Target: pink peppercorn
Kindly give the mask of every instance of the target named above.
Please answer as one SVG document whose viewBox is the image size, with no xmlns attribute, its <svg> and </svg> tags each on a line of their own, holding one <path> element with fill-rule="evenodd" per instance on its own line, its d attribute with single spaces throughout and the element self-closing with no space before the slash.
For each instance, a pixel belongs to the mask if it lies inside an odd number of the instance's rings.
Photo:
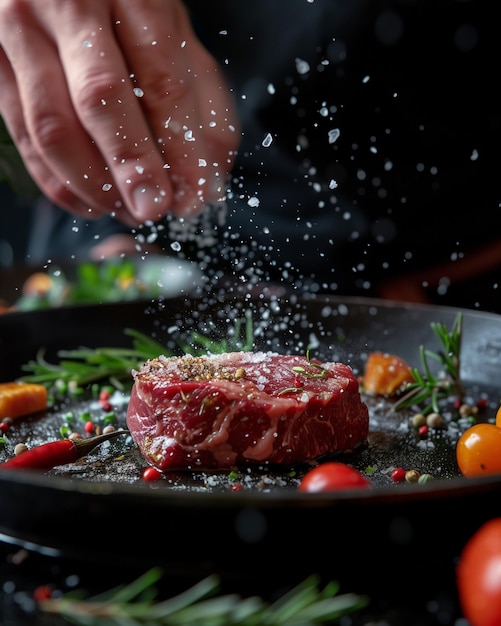
<svg viewBox="0 0 501 626">
<path fill-rule="evenodd" d="M 391 478 L 393 482 L 397 483 L 404 482 L 406 473 L 405 469 L 404 469 L 400 467 L 394 469 L 391 474 Z"/>
<path fill-rule="evenodd" d="M 427 425 L 423 425 L 418 429 L 418 433 L 420 437 L 420 438 L 424 439 L 428 437 L 429 429 Z"/>
</svg>

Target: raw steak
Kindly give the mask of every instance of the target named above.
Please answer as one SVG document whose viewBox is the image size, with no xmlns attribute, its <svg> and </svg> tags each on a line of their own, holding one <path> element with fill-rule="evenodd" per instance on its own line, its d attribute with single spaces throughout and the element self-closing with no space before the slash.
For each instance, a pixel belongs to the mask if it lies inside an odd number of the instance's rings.
<svg viewBox="0 0 501 626">
<path fill-rule="evenodd" d="M 239 466 L 254 466 L 266 463 L 285 465 L 306 462 L 326 454 L 349 450 L 364 442 L 368 434 L 369 412 L 360 397 L 358 382 L 349 366 L 339 363 L 318 363 L 301 356 L 262 352 L 236 352 L 204 357 L 161 357 L 148 361 L 135 373 L 127 415 L 128 427 L 145 460 L 160 470 L 228 469 Z"/>
</svg>

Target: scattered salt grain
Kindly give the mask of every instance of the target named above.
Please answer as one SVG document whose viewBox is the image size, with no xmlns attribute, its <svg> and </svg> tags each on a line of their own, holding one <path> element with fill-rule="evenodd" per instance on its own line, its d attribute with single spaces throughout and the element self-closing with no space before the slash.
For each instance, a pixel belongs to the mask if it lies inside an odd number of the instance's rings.
<svg viewBox="0 0 501 626">
<path fill-rule="evenodd" d="M 272 134 L 268 133 L 267 134 L 264 138 L 262 144 L 263 147 L 268 147 L 272 144 L 273 140 Z"/>
<path fill-rule="evenodd" d="M 298 73 L 302 75 L 308 73 L 310 69 L 308 62 L 302 59 L 298 58 L 296 58 L 296 68 Z"/>
<path fill-rule="evenodd" d="M 329 144 L 332 144 L 336 142 L 340 135 L 340 131 L 338 127 L 333 129 L 329 130 L 328 135 Z"/>
</svg>

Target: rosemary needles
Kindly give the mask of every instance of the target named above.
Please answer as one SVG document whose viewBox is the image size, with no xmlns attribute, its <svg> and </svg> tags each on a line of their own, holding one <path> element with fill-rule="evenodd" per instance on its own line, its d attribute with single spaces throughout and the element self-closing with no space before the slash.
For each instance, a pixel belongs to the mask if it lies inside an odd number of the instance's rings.
<svg viewBox="0 0 501 626">
<path fill-rule="evenodd" d="M 411 374 L 415 381 L 406 385 L 404 396 L 394 405 L 397 410 L 425 404 L 421 412 L 426 415 L 431 412 L 439 412 L 439 401 L 447 398 L 454 394 L 461 397 L 465 394 L 460 378 L 460 359 L 462 336 L 462 314 L 458 313 L 450 330 L 442 323 L 432 323 L 431 327 L 441 343 L 441 349 L 436 352 L 420 346 L 420 358 L 422 366 L 422 372 L 417 368 L 411 368 Z M 429 358 L 437 361 L 442 368 L 437 375 L 433 373 Z"/>
<path fill-rule="evenodd" d="M 119 587 L 94 597 L 84 598 L 80 592 L 73 592 L 62 597 L 40 601 L 39 607 L 43 612 L 60 615 L 73 624 L 89 626 L 109 626 L 118 624 L 160 626 L 185 626 L 195 624 L 207 626 L 304 626 L 308 624 L 326 624 L 366 607 L 369 601 L 366 596 L 347 593 L 338 596 L 339 586 L 334 580 L 321 589 L 317 577 L 311 576 L 280 598 L 271 604 L 256 596 L 244 598 L 236 594 L 218 595 L 220 584 L 219 578 L 215 575 L 206 578 L 187 590 L 164 601 L 155 601 L 156 594 L 155 583 L 161 578 L 161 569 L 153 568 L 128 585 Z"/>
</svg>

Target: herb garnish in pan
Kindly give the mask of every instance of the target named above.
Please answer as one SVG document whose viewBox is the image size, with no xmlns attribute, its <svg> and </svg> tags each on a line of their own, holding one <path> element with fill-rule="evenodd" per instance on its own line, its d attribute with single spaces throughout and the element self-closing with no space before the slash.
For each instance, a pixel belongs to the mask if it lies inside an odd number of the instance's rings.
<svg viewBox="0 0 501 626">
<path fill-rule="evenodd" d="M 439 413 L 439 401 L 454 395 L 461 397 L 465 396 L 460 377 L 460 357 L 462 337 L 462 316 L 460 312 L 456 317 L 450 332 L 443 323 L 432 323 L 431 327 L 441 342 L 442 348 L 439 352 L 434 352 L 421 346 L 420 351 L 421 362 L 423 369 L 423 374 L 416 368 L 412 368 L 411 372 L 414 382 L 406 384 L 404 396 L 395 404 L 395 409 L 399 410 L 425 404 L 421 412 L 425 415 L 433 411 Z M 432 373 L 428 359 L 434 359 L 442 366 L 442 370 L 436 375 Z"/>
</svg>

